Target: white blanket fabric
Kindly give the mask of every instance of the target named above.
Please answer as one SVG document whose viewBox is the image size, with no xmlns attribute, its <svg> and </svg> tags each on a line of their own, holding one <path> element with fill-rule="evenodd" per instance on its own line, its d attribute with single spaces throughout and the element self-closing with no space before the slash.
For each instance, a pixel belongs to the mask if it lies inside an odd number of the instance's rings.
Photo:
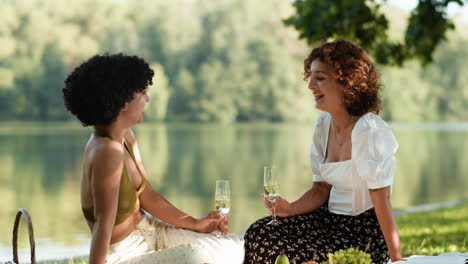
<svg viewBox="0 0 468 264">
<path fill-rule="evenodd" d="M 444 253 L 437 256 L 433 256 L 415 255 L 408 257 L 406 261 L 389 262 L 389 263 L 396 264 L 466 264 L 468 259 L 468 252 L 462 253 L 457 253 L 459 252 L 455 253 Z"/>
</svg>

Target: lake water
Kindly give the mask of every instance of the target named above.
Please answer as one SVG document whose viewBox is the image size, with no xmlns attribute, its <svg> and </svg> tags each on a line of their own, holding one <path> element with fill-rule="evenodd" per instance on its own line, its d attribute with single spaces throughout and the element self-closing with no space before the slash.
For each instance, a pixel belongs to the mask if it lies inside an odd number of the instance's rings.
<svg viewBox="0 0 468 264">
<path fill-rule="evenodd" d="M 313 127 L 304 125 L 263 124 L 210 125 L 188 124 L 141 124 L 135 128 L 145 166 L 153 187 L 179 208 L 198 218 L 214 208 L 214 189 L 217 178 L 231 180 L 232 209 L 230 215 L 230 228 L 232 232 L 243 233 L 251 222 L 268 214 L 262 205 L 261 195 L 263 190 L 262 170 L 264 165 L 273 164 L 277 166 L 283 197 L 291 201 L 296 199 L 311 186 L 312 178 L 308 160 Z M 81 213 L 79 198 L 82 152 L 92 130 L 75 124 L 65 123 L 42 124 L 38 123 L 0 123 L 0 261 L 11 260 L 11 234 L 15 215 L 18 208 L 27 208 L 32 217 L 36 240 L 37 260 L 65 258 L 69 256 L 88 254 L 90 234 Z M 393 208 L 402 209 L 421 204 L 468 199 L 468 123 L 415 125 L 391 124 L 400 146 L 397 155 L 397 164 L 392 199 Z M 26 226 L 21 225 L 20 232 L 21 259 L 25 261 L 29 258 Z"/>
</svg>

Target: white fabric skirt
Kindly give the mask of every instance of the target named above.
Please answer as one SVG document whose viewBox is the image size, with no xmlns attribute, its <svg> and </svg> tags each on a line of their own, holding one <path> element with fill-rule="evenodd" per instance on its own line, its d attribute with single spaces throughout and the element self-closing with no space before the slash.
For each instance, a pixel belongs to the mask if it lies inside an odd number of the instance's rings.
<svg viewBox="0 0 468 264">
<path fill-rule="evenodd" d="M 112 264 L 147 264 L 172 263 L 176 264 L 215 263 L 239 264 L 243 263 L 244 255 L 244 239 L 232 234 L 225 236 L 219 235 L 198 233 L 188 230 L 175 227 L 145 214 L 143 216 L 133 232 L 121 241 L 110 245 L 107 259 L 107 263 Z"/>
</svg>

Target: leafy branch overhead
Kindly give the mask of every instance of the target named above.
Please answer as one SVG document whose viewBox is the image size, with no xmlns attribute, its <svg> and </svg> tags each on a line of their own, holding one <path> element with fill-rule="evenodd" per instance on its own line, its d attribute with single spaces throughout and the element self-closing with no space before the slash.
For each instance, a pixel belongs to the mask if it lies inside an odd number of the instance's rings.
<svg viewBox="0 0 468 264">
<path fill-rule="evenodd" d="M 379 11 L 383 1 L 369 0 L 295 0 L 293 4 L 296 13 L 283 21 L 287 25 L 292 26 L 300 33 L 299 38 L 306 39 L 309 44 L 327 40 L 341 38 L 357 42 L 372 55 L 379 64 L 402 66 L 404 62 L 410 59 L 417 59 L 424 66 L 432 62 L 435 49 L 442 41 L 446 40 L 446 32 L 455 28 L 453 23 L 447 17 L 447 7 L 451 2 L 463 6 L 467 0 L 419 0 L 418 5 L 410 14 L 403 42 L 392 41 L 388 35 L 388 18 Z"/>
</svg>

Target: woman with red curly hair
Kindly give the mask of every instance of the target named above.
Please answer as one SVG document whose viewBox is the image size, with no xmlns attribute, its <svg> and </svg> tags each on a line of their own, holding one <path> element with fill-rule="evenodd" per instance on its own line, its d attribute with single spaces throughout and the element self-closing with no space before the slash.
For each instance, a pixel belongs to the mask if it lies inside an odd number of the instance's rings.
<svg viewBox="0 0 468 264">
<path fill-rule="evenodd" d="M 314 177 L 313 186 L 298 199 L 291 203 L 279 197 L 274 204 L 264 197 L 265 206 L 271 213 L 274 208 L 280 222 L 276 225 L 267 225 L 271 217 L 262 218 L 250 226 L 245 235 L 245 263 L 273 263 L 278 255 L 284 253 L 290 258 L 297 258 L 300 262 L 313 259 L 319 262 L 327 260 L 327 254 L 343 249 L 354 247 L 363 250 L 367 248 L 374 264 L 387 263 L 389 256 L 392 261 L 402 260 L 398 231 L 390 201 L 391 190 L 396 163 L 394 155 L 399 146 L 388 124 L 378 116 L 381 106 L 380 92 L 382 87 L 378 71 L 364 50 L 353 42 L 337 40 L 314 48 L 304 62 L 304 79 L 309 81 L 309 87 L 315 98 L 315 107 L 323 112 L 316 121 L 310 155 L 311 167 Z"/>
</svg>

